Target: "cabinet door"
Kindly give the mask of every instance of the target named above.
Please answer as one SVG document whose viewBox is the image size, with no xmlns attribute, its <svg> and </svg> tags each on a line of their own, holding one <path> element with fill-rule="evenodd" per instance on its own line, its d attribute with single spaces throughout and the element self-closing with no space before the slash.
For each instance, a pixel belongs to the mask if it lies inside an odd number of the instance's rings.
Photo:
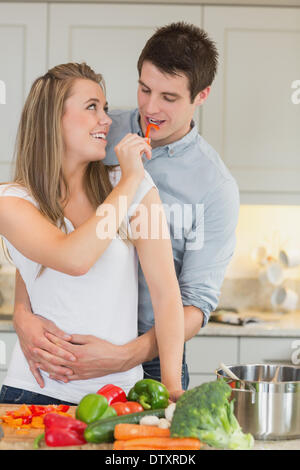
<svg viewBox="0 0 300 470">
<path fill-rule="evenodd" d="M 138 74 L 137 69 L 137 62 L 139 55 L 147 40 L 154 32 L 157 27 L 175 21 L 186 21 L 201 25 L 201 16 L 202 8 L 198 6 L 136 5 L 91 4 L 63 5 L 51 4 L 50 9 L 50 37 L 49 55 L 50 67 L 62 63 L 72 61 L 80 62 L 84 61 L 98 72 L 103 74 L 106 82 L 107 96 L 110 108 L 127 109 L 136 107 L 136 98 Z"/>
<path fill-rule="evenodd" d="M 250 338 L 240 338 L 240 364 L 267 363 L 279 363 L 292 365 L 293 358 L 299 349 L 299 345 L 295 345 L 295 341 L 291 338 Z"/>
<path fill-rule="evenodd" d="M 17 129 L 21 111 L 27 94 L 34 79 L 46 71 L 46 23 L 46 5 L 40 4 L 12 3 L 0 3 L 0 75 L 2 94 L 5 88 L 5 100 L 0 99 L 0 182 L 11 180 L 13 172 L 11 166 Z"/>
<path fill-rule="evenodd" d="M 245 203 L 299 203 L 300 199 L 300 105 L 294 104 L 292 98 L 295 91 L 291 85 L 300 78 L 300 9 L 293 8 L 227 7 L 204 7 L 204 28 L 216 42 L 220 54 L 219 71 L 211 90 L 211 94 L 203 107 L 203 135 L 217 150 L 238 181 L 241 192 L 241 200 Z"/>
<path fill-rule="evenodd" d="M 204 383 L 213 381 L 217 380 L 217 378 L 215 374 L 189 374 L 189 379 L 190 377 L 188 389 L 191 389 Z"/>
<path fill-rule="evenodd" d="M 228 337 L 196 336 L 186 343 L 186 358 L 190 374 L 213 374 L 220 364 L 222 362 L 229 365 L 238 363 L 238 338 L 234 337 Z"/>
<path fill-rule="evenodd" d="M 15 332 L 0 332 L 0 390 L 6 375 L 8 367 L 14 347 L 17 340 L 17 336 Z"/>
</svg>

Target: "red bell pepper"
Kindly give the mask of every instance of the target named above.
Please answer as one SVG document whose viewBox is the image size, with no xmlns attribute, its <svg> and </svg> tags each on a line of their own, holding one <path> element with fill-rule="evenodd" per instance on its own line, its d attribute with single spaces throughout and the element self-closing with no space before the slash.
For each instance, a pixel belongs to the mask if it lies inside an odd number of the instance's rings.
<svg viewBox="0 0 300 470">
<path fill-rule="evenodd" d="M 40 416 L 49 413 L 56 412 L 60 412 L 65 413 L 69 410 L 70 406 L 68 405 L 50 405 L 46 406 L 42 405 L 30 405 L 29 408 L 31 412 L 32 416 Z"/>
<path fill-rule="evenodd" d="M 46 444 L 51 447 L 59 447 L 77 445 L 81 445 L 86 443 L 84 436 L 84 431 L 87 425 L 81 421 L 74 418 L 61 415 L 54 413 L 49 413 L 44 417 L 45 431 L 44 435 L 43 435 L 38 436 L 35 442 L 35 448 L 38 448 L 39 443 L 42 437 L 44 436 Z"/>
<path fill-rule="evenodd" d="M 108 402 L 108 406 L 116 402 L 126 402 L 127 400 L 126 394 L 123 389 L 117 386 L 110 384 L 108 384 L 103 387 L 97 391 L 97 395 L 98 394 L 105 396 Z"/>
<path fill-rule="evenodd" d="M 145 411 L 143 407 L 140 403 L 131 401 L 126 401 L 128 402 L 118 402 L 114 403 L 111 405 L 115 410 L 116 411 L 118 416 L 134 413 L 141 412 Z"/>
</svg>

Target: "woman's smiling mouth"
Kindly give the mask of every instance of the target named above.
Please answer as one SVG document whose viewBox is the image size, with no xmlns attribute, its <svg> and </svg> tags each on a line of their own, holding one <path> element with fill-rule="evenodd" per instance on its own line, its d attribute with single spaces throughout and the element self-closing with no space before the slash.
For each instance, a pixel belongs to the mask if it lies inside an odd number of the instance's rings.
<svg viewBox="0 0 300 470">
<path fill-rule="evenodd" d="M 105 140 L 106 142 L 106 134 L 101 132 L 96 132 L 98 133 L 94 133 L 90 134 L 92 138 L 96 139 L 97 140 Z"/>
</svg>

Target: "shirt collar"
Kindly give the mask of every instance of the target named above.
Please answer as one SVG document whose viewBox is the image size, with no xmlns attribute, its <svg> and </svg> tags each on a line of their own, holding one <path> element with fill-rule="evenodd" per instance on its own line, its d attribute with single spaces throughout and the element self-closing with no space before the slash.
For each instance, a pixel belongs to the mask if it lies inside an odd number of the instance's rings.
<svg viewBox="0 0 300 470">
<path fill-rule="evenodd" d="M 166 146 L 156 147 L 152 152 L 152 158 L 154 158 L 167 153 L 169 157 L 179 156 L 185 148 L 189 146 L 198 136 L 198 130 L 193 120 L 191 123 L 191 130 L 183 137 L 177 141 L 170 144 L 164 145 Z M 137 133 L 138 135 L 143 136 L 143 134 L 139 122 L 139 113 L 137 108 L 133 113 L 132 127 L 133 133 Z"/>
</svg>

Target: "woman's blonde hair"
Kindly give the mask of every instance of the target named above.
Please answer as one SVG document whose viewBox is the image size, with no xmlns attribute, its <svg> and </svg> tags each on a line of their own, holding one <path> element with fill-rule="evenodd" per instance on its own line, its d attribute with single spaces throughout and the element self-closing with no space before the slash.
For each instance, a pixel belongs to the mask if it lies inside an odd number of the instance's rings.
<svg viewBox="0 0 300 470">
<path fill-rule="evenodd" d="M 64 219 L 64 207 L 68 201 L 69 193 L 68 185 L 62 171 L 62 158 L 64 149 L 62 133 L 62 120 L 65 102 L 71 94 L 74 81 L 78 79 L 92 80 L 101 86 L 105 94 L 105 84 L 101 74 L 97 74 L 85 63 L 69 63 L 59 65 L 51 69 L 44 75 L 35 80 L 27 98 L 22 112 L 16 140 L 15 157 L 15 171 L 13 183 L 24 186 L 38 204 L 40 212 L 53 224 L 58 226 L 66 231 L 66 227 Z M 109 178 L 108 169 L 101 161 L 93 161 L 88 163 L 84 176 L 84 189 L 91 204 L 95 209 L 104 201 L 113 188 Z M 126 224 L 122 223 L 119 232 L 123 239 L 127 238 Z M 64 186 L 65 196 L 62 201 L 62 185 Z M 43 266 L 38 275 L 44 270 Z"/>
</svg>

